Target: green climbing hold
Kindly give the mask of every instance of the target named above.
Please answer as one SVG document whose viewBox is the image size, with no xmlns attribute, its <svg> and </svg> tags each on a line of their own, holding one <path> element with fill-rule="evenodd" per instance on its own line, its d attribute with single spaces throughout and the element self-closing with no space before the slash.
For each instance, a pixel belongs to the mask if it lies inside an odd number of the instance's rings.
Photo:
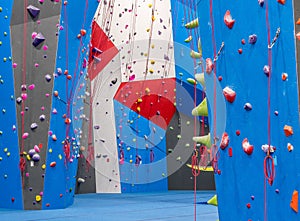
<svg viewBox="0 0 300 221">
<path fill-rule="evenodd" d="M 208 135 L 193 137 L 193 141 L 201 144 L 206 146 L 208 148 L 212 147 L 211 146 L 211 142 L 210 133 Z"/>
<path fill-rule="evenodd" d="M 192 78 L 187 78 L 187 82 L 193 85 L 197 84 L 196 80 Z"/>
<path fill-rule="evenodd" d="M 197 18 L 193 20 L 192 21 L 185 24 L 185 28 L 190 29 L 195 28 L 199 26 L 198 18 Z"/>
<path fill-rule="evenodd" d="M 202 102 L 196 107 L 192 110 L 192 115 L 195 116 L 208 116 L 208 113 L 207 100 L 205 97 Z"/>
</svg>

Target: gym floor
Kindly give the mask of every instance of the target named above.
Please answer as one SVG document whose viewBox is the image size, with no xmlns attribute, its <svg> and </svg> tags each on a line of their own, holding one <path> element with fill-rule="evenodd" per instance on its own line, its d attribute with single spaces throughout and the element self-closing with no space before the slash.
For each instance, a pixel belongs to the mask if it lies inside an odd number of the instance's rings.
<svg viewBox="0 0 300 221">
<path fill-rule="evenodd" d="M 0 220 L 3 221 L 80 221 L 84 220 L 91 221 L 176 221 L 182 220 L 187 221 L 194 221 L 194 191 L 167 191 L 169 192 L 149 193 L 137 193 L 115 194 L 85 194 L 75 195 L 74 204 L 70 207 L 65 209 L 55 210 L 26 211 L 14 210 L 0 209 Z M 214 196 L 215 192 L 211 191 L 198 191 L 197 193 L 196 216 L 197 220 L 206 221 L 218 221 L 218 216 L 217 207 L 210 205 L 202 204 Z"/>
</svg>

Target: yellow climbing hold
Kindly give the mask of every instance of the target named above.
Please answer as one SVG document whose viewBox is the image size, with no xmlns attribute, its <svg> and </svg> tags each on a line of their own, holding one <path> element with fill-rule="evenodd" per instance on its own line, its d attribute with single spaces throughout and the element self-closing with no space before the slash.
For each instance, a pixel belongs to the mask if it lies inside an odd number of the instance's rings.
<svg viewBox="0 0 300 221">
<path fill-rule="evenodd" d="M 44 163 L 42 166 L 43 171 L 44 170 L 46 169 L 46 165 Z"/>
<path fill-rule="evenodd" d="M 183 41 L 187 43 L 188 43 L 192 40 L 192 36 L 190 36 Z"/>
<path fill-rule="evenodd" d="M 190 22 L 185 24 L 185 28 L 186 28 L 190 29 L 195 28 L 199 26 L 198 18 L 195 19 Z"/>
<path fill-rule="evenodd" d="M 60 154 L 59 153 L 58 157 L 61 161 L 62 159 L 62 155 Z"/>
<path fill-rule="evenodd" d="M 199 73 L 195 74 L 195 78 L 202 86 L 204 90 L 205 88 L 205 82 L 204 73 Z"/>
<path fill-rule="evenodd" d="M 40 195 L 36 195 L 35 200 L 37 201 L 35 202 L 40 202 L 41 200 L 41 196 Z"/>
<path fill-rule="evenodd" d="M 154 62 L 156 61 L 152 60 L 149 62 L 153 65 L 156 63 Z"/>
<path fill-rule="evenodd" d="M 218 206 L 217 197 L 217 195 L 214 195 L 212 198 L 207 201 L 207 204 L 211 205 Z"/>
</svg>

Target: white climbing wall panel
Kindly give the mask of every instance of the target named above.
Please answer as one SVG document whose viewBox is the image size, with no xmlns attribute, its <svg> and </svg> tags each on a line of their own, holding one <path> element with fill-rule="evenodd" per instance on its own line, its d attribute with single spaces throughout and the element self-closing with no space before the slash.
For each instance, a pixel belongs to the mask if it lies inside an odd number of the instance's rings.
<svg viewBox="0 0 300 221">
<path fill-rule="evenodd" d="M 100 2 L 98 10 L 94 19 L 118 49 L 119 53 L 110 64 L 105 67 L 92 82 L 94 140 L 95 150 L 96 192 L 121 192 L 119 171 L 118 150 L 116 139 L 116 134 L 113 102 L 113 98 L 121 82 L 168 78 L 175 78 L 175 72 L 172 28 L 171 7 L 170 0 L 108 0 Z M 118 79 L 116 84 L 110 84 L 113 79 Z M 100 129 L 95 130 L 95 127 Z"/>
</svg>

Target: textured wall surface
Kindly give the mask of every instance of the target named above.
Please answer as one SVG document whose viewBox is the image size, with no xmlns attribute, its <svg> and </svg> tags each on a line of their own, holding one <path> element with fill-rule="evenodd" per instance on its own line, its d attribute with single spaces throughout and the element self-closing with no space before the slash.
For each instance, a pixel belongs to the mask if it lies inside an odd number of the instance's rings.
<svg viewBox="0 0 300 221">
<path fill-rule="evenodd" d="M 1 132 L 1 138 L 0 145 L 2 150 L 0 173 L 4 180 L 1 184 L 5 188 L 1 188 L 1 207 L 24 209 L 64 208 L 72 204 L 76 182 L 77 158 L 79 156 L 80 136 L 82 121 L 80 114 L 85 92 L 85 82 L 81 81 L 86 77 L 86 69 L 88 57 L 87 50 L 90 37 L 90 26 L 95 12 L 98 5 L 98 1 L 86 1 L 81 3 L 56 1 L 38 1 L 27 0 L 23 1 L 0 1 L 2 25 L 1 30 L 4 38 L 1 42 L 1 53 L 2 61 L 1 68 L 4 77 L 1 82 L 1 93 L 5 99 L 1 99 L 2 117 L 1 124 L 7 128 Z"/>
<path fill-rule="evenodd" d="M 223 2 L 217 1 L 199 1 L 198 8 L 200 23 L 201 36 L 205 36 L 202 40 L 204 58 L 215 58 L 223 41 L 225 45 L 218 58 L 213 73 L 205 75 L 207 94 L 210 104 L 211 116 L 221 116 L 218 99 L 222 97 L 222 91 L 218 91 L 217 87 L 230 87 L 236 94 L 235 100 L 231 103 L 224 98 L 226 105 L 227 122 L 214 121 L 214 117 L 210 117 L 211 132 L 212 136 L 221 138 L 223 132 L 227 132 L 229 136 L 229 146 L 223 150 L 219 149 L 218 162 L 218 172 L 215 176 L 218 198 L 220 220 L 299 220 L 297 209 L 290 206 L 292 200 L 294 205 L 298 205 L 298 199 L 292 197 L 299 189 L 299 150 L 296 146 L 299 142 L 298 93 L 295 46 L 295 21 L 293 15 L 294 8 L 293 1 L 286 1 L 284 5 L 277 1 L 264 1 L 264 5 L 259 5 L 257 1 L 229 1 Z M 235 22 L 231 28 L 224 23 L 224 14 L 229 10 Z M 268 50 L 268 29 L 271 42 L 275 36 L 278 28 L 280 28 L 279 37 L 272 48 Z M 253 152 L 246 153 L 242 144 L 246 137 L 253 147 Z M 268 178 L 273 170 L 276 174 L 273 182 L 268 182 L 264 174 L 266 167 Z M 275 147 L 275 151 L 269 154 L 262 149 L 265 144 Z M 284 125 L 293 127 L 293 136 L 284 131 Z M 256 43 L 249 41 L 249 36 L 254 34 L 258 37 Z M 226 124 L 225 130 L 220 130 L 221 122 Z M 269 65 L 271 72 L 264 70 L 265 65 Z M 290 145 L 294 145 L 294 149 L 289 151 Z M 228 154 L 231 147 L 232 155 Z M 264 164 L 267 155 L 267 165 Z M 270 56 L 268 60 L 268 51 Z M 272 170 L 272 161 L 274 166 Z"/>
</svg>

